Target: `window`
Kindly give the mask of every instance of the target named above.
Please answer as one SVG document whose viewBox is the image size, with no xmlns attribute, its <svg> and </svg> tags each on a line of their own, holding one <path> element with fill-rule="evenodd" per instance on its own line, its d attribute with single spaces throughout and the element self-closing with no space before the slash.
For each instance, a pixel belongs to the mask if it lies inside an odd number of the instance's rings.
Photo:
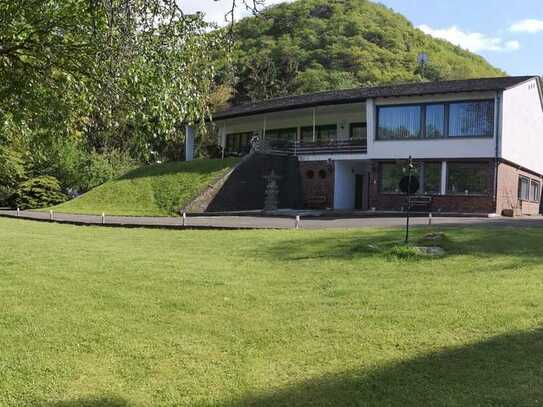
<svg viewBox="0 0 543 407">
<path fill-rule="evenodd" d="M 383 193 L 401 193 L 399 186 L 401 179 L 408 174 L 407 169 L 407 165 L 401 163 L 392 162 L 388 163 L 381 163 L 380 168 L 380 191 Z M 412 172 L 412 177 L 420 177 L 420 166 L 415 164 L 415 168 Z"/>
<path fill-rule="evenodd" d="M 488 195 L 490 180 L 489 164 L 485 162 L 448 162 L 447 193 L 454 195 Z"/>
<path fill-rule="evenodd" d="M 337 139 L 337 125 L 333 125 L 320 125 L 315 127 L 315 136 L 317 142 L 326 142 Z M 301 142 L 313 142 L 313 127 L 311 126 L 301 128 Z"/>
<path fill-rule="evenodd" d="M 425 115 L 425 138 L 440 138 L 445 137 L 445 105 L 443 104 L 435 105 L 427 105 Z"/>
<path fill-rule="evenodd" d="M 441 162 L 415 162 L 415 168 L 412 173 L 412 177 L 418 177 L 420 186 L 418 194 L 437 195 L 441 193 Z M 401 193 L 399 186 L 401 179 L 407 175 L 406 163 L 381 163 L 381 180 L 380 184 L 382 193 Z"/>
<path fill-rule="evenodd" d="M 449 137 L 494 137 L 494 100 L 480 101 L 454 102 L 430 104 L 419 104 L 396 106 L 382 106 L 377 108 L 377 140 L 397 140 L 426 138 L 431 139 Z"/>
<path fill-rule="evenodd" d="M 284 129 L 278 129 L 266 130 L 265 135 L 267 139 L 282 141 L 296 141 L 297 137 L 297 128 L 286 128 Z"/>
<path fill-rule="evenodd" d="M 421 183 L 422 189 L 421 193 L 429 195 L 436 195 L 441 193 L 441 173 L 442 167 L 441 162 L 424 162 L 422 168 L 422 181 Z"/>
<path fill-rule="evenodd" d="M 494 132 L 494 101 L 480 101 L 474 102 L 451 103 L 449 109 L 449 137 L 492 137 Z"/>
<path fill-rule="evenodd" d="M 530 193 L 530 197 L 531 201 L 536 202 L 540 202 L 541 193 L 540 182 L 538 181 L 532 180 L 531 182 Z"/>
<path fill-rule="evenodd" d="M 251 140 L 253 136 L 253 132 L 247 132 L 243 133 L 228 134 L 226 137 L 225 155 L 240 155 L 247 154 L 250 150 L 250 146 Z"/>
<path fill-rule="evenodd" d="M 530 179 L 526 177 L 521 176 L 520 178 L 519 176 L 518 196 L 520 200 L 529 201 L 530 199 Z"/>
<path fill-rule="evenodd" d="M 351 123 L 350 128 L 350 139 L 353 140 L 367 140 L 367 127 L 366 123 Z"/>
<path fill-rule="evenodd" d="M 378 120 L 377 139 L 382 140 L 407 139 L 418 138 L 421 136 L 421 105 L 412 105 L 408 106 L 378 107 Z"/>
</svg>

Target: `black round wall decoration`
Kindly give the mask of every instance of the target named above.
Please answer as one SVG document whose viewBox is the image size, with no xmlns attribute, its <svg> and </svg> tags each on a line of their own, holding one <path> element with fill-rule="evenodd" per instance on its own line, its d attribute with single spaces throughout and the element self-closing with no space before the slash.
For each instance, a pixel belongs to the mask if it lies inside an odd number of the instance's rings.
<svg viewBox="0 0 543 407">
<path fill-rule="evenodd" d="M 420 186 L 420 184 L 417 176 L 411 176 L 411 180 L 409 176 L 404 176 L 401 180 L 399 184 L 399 186 L 400 190 L 404 193 L 414 194 L 419 190 Z"/>
</svg>

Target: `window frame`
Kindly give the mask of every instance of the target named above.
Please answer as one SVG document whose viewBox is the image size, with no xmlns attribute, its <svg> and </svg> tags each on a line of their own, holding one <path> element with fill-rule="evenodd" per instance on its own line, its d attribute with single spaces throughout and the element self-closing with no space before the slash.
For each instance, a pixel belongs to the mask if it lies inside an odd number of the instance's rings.
<svg viewBox="0 0 543 407">
<path fill-rule="evenodd" d="M 297 141 L 298 135 L 298 128 L 296 127 L 290 127 L 286 128 L 266 129 L 266 133 L 265 134 L 267 138 L 271 134 L 276 133 L 276 138 L 277 140 L 281 140 L 283 139 L 281 137 L 285 134 L 290 134 L 294 133 L 294 138 L 293 142 Z"/>
<path fill-rule="evenodd" d="M 230 133 L 226 134 L 225 138 L 225 142 L 224 149 L 225 155 L 230 156 L 236 154 L 240 156 L 246 154 L 245 151 L 248 147 L 250 151 L 252 137 L 254 137 L 255 133 L 254 131 L 247 131 L 245 132 L 238 132 Z M 228 146 L 236 147 L 237 144 L 237 150 L 230 150 Z M 246 137 L 247 142 L 246 144 L 242 144 L 243 137 Z M 233 140 L 230 144 L 229 140 Z"/>
<path fill-rule="evenodd" d="M 320 143 L 324 141 L 319 140 L 320 132 L 322 130 L 328 130 L 335 129 L 336 135 L 334 140 L 335 142 L 338 138 L 338 127 L 337 123 L 335 124 L 330 124 L 316 125 L 315 128 L 315 133 L 316 139 L 315 141 L 311 140 L 310 142 Z M 312 136 L 313 134 L 313 127 L 312 125 L 310 126 L 302 126 L 300 129 L 300 140 L 299 140 L 301 143 L 308 142 L 303 140 L 304 131 L 310 132 Z"/>
<path fill-rule="evenodd" d="M 367 140 L 367 122 L 351 122 L 349 128 L 349 139 L 352 140 L 353 140 L 353 130 L 356 128 L 365 129 L 366 131 L 366 137 L 361 139 L 362 140 Z"/>
<path fill-rule="evenodd" d="M 376 106 L 376 110 L 375 141 L 400 141 L 415 140 L 419 140 L 423 139 L 424 130 L 422 127 L 424 123 L 423 120 L 425 107 L 423 106 L 426 104 L 418 103 L 402 103 L 404 104 L 382 105 Z M 420 107 L 420 111 L 419 126 L 420 130 L 419 131 L 420 136 L 418 137 L 401 138 L 385 139 L 379 137 L 379 126 L 380 112 L 382 108 L 393 108 L 396 107 L 398 108 L 403 107 Z"/>
<path fill-rule="evenodd" d="M 469 160 L 453 161 L 447 160 L 447 168 L 445 182 L 445 196 L 458 197 L 488 197 L 492 196 L 492 190 L 490 177 L 491 175 L 489 171 L 487 174 L 487 187 L 488 193 L 471 193 L 467 194 L 455 193 L 450 192 L 449 188 L 450 184 L 450 170 L 451 166 L 457 165 L 474 164 L 483 164 L 489 166 L 491 162 L 485 161 Z"/>
<path fill-rule="evenodd" d="M 438 192 L 434 192 L 428 193 L 425 190 L 425 184 L 426 164 L 439 164 L 440 179 L 441 181 L 442 174 L 442 161 L 438 160 L 419 160 L 413 162 L 419 174 L 414 174 L 419 180 L 420 187 L 418 192 L 414 195 L 425 196 L 442 196 L 441 191 L 441 182 L 440 183 L 440 187 Z M 397 164 L 397 161 L 382 161 L 378 163 L 378 188 L 379 194 L 384 195 L 406 195 L 401 192 L 388 192 L 383 190 L 383 166 L 389 164 Z"/>
<path fill-rule="evenodd" d="M 519 175 L 518 180 L 518 199 L 519 201 L 530 202 L 530 198 L 531 180 L 530 178 L 524 175 Z M 522 188 L 523 182 L 524 180 L 527 184 L 527 190 L 526 192 L 527 196 L 525 197 L 522 196 Z"/>
<path fill-rule="evenodd" d="M 496 104 L 495 99 L 485 98 L 481 99 L 454 100 L 446 101 L 441 101 L 418 103 L 405 103 L 386 105 L 380 105 L 376 106 L 375 139 L 375 141 L 401 141 L 424 140 L 462 139 L 494 139 L 496 131 Z M 450 128 L 450 106 L 455 104 L 470 103 L 481 103 L 483 102 L 492 103 L 493 114 L 492 129 L 492 135 L 452 136 L 449 134 Z M 384 139 L 379 137 L 379 127 L 380 111 L 382 108 L 401 107 L 407 106 L 419 106 L 421 110 L 420 117 L 420 136 L 411 138 L 402 138 Z M 427 137 L 427 127 L 426 116 L 427 106 L 444 105 L 444 120 L 442 132 L 444 136 L 438 137 Z"/>
<path fill-rule="evenodd" d="M 530 195 L 531 202 L 538 203 L 540 203 L 541 199 L 541 183 L 539 180 L 531 179 L 530 182 L 530 191 L 529 195 Z M 535 184 L 537 187 L 537 192 L 538 192 L 537 196 L 533 197 L 532 194 L 532 189 Z"/>
<path fill-rule="evenodd" d="M 456 101 L 448 102 L 446 108 L 446 120 L 446 127 L 447 137 L 455 139 L 474 139 L 489 138 L 493 138 L 496 131 L 496 103 L 494 99 L 483 99 L 481 100 L 468 100 Z M 454 136 L 450 136 L 450 124 L 451 126 L 450 117 L 450 106 L 453 105 L 471 103 L 481 103 L 484 102 L 492 102 L 492 117 L 493 115 L 492 124 L 492 136 L 484 135 L 474 135 Z"/>
</svg>

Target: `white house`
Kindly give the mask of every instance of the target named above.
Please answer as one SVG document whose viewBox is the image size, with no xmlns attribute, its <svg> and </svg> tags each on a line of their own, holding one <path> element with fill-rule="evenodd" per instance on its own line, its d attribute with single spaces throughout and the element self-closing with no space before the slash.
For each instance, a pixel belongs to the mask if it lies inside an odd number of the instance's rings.
<svg viewBox="0 0 543 407">
<path fill-rule="evenodd" d="M 269 153 L 295 155 L 298 159 L 305 206 L 309 208 L 399 210 L 405 207 L 405 197 L 399 192 L 399 182 L 405 175 L 407 158 L 411 155 L 415 162 L 414 174 L 421 181 L 417 195 L 429 197 L 434 211 L 453 212 L 500 213 L 505 209 L 512 209 L 525 214 L 539 214 L 543 168 L 543 100 L 540 77 L 491 78 L 411 84 L 326 92 L 274 99 L 258 103 L 238 106 L 216 114 L 213 119 L 219 130 L 219 142 L 226 155 L 240 155 L 249 151 L 252 139 L 257 136 Z"/>
</svg>

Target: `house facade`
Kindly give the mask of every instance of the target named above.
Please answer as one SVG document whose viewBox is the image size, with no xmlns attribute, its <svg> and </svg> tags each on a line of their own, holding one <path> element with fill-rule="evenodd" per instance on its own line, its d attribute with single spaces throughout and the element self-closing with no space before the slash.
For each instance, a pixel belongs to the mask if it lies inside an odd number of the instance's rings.
<svg viewBox="0 0 543 407">
<path fill-rule="evenodd" d="M 539 213 L 543 172 L 543 99 L 540 77 L 506 77 L 498 78 L 422 83 L 328 92 L 275 99 L 263 102 L 235 107 L 215 115 L 214 120 L 225 155 L 242 155 L 248 153 L 256 139 L 264 152 L 296 156 L 298 160 L 305 208 L 359 210 L 405 210 L 406 199 L 399 189 L 399 182 L 406 175 L 407 161 L 411 155 L 415 165 L 412 175 L 418 177 L 420 186 L 416 194 L 430 198 L 433 212 L 502 214 L 505 210 L 532 215 Z"/>
</svg>

